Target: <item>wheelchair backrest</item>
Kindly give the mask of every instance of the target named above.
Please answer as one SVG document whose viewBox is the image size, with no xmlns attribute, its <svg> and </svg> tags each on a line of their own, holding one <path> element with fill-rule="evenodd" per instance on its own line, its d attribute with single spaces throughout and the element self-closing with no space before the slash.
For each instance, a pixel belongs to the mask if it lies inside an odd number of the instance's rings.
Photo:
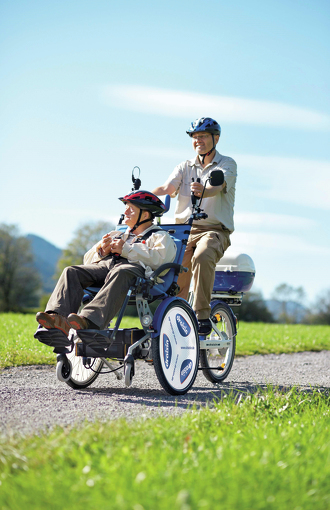
<svg viewBox="0 0 330 510">
<path fill-rule="evenodd" d="M 179 264 L 183 263 L 182 262 L 186 246 L 186 242 L 189 236 L 191 227 L 189 225 L 181 224 L 160 224 L 161 229 L 169 233 L 176 245 L 177 249 L 176 256 L 173 262 Z M 177 276 L 174 269 L 170 269 L 165 275 L 160 277 L 164 281 L 156 285 L 152 288 L 150 292 L 153 297 L 160 296 L 167 292 L 172 283 L 177 281 Z M 117 225 L 116 230 L 121 231 L 125 231 L 128 227 L 124 224 L 119 224 L 121 225 Z"/>
<path fill-rule="evenodd" d="M 176 256 L 173 262 L 181 265 L 183 258 L 186 246 L 186 242 L 189 236 L 191 227 L 189 225 L 181 224 L 162 224 L 161 228 L 169 233 L 176 245 L 177 249 Z M 178 276 L 175 274 L 175 269 L 170 269 L 164 276 L 160 276 L 163 282 L 156 285 L 152 288 L 150 292 L 152 296 L 156 297 L 161 295 L 167 292 L 172 283 L 177 281 Z"/>
</svg>

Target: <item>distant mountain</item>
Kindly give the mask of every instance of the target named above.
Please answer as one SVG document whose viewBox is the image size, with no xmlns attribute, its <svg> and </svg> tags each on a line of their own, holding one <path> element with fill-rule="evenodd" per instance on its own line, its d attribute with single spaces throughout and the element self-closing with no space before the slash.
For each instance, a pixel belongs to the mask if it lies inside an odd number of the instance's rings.
<svg viewBox="0 0 330 510">
<path fill-rule="evenodd" d="M 62 250 L 58 248 L 44 239 L 34 234 L 29 234 L 25 237 L 30 241 L 32 250 L 35 260 L 35 266 L 41 276 L 43 284 L 43 293 L 51 293 L 55 286 L 56 281 L 52 278 L 56 270 L 56 266 L 59 259 L 62 254 Z"/>
<path fill-rule="evenodd" d="M 297 323 L 301 323 L 308 312 L 308 309 L 296 302 L 292 301 L 288 301 L 286 304 L 286 313 L 293 318 L 294 318 Z M 283 307 L 282 302 L 272 299 L 270 300 L 266 300 L 265 302 L 268 309 L 271 313 L 277 322 L 280 318 L 280 317 L 283 312 Z"/>
</svg>

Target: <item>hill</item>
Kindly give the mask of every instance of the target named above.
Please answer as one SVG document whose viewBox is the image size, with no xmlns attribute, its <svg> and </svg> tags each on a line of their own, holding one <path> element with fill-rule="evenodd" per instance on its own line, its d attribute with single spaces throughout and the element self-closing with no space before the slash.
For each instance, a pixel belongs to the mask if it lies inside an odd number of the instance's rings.
<svg viewBox="0 0 330 510">
<path fill-rule="evenodd" d="M 43 284 L 43 293 L 49 293 L 53 291 L 56 282 L 52 278 L 56 270 L 57 263 L 63 251 L 39 236 L 33 234 L 29 234 L 25 237 L 30 241 L 32 252 L 35 258 L 35 266 L 41 276 Z"/>
<path fill-rule="evenodd" d="M 284 309 L 287 316 L 292 318 L 295 322 L 300 323 L 304 320 L 308 312 L 307 308 L 296 302 L 292 301 L 288 301 L 285 305 Z M 268 309 L 273 316 L 276 322 L 280 322 L 281 316 L 283 313 L 283 304 L 281 301 L 272 299 L 264 301 Z"/>
</svg>

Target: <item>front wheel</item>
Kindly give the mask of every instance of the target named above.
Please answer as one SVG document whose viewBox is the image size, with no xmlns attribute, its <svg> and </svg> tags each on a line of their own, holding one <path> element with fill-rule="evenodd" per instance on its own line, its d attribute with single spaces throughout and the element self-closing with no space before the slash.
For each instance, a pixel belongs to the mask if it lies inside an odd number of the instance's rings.
<svg viewBox="0 0 330 510">
<path fill-rule="evenodd" d="M 58 357 L 58 361 L 56 367 L 56 373 L 57 379 L 61 382 L 66 382 L 69 380 L 72 370 L 72 366 L 70 362 L 66 357 L 65 355 L 61 355 Z"/>
<path fill-rule="evenodd" d="M 175 395 L 181 395 L 186 393 L 193 385 L 197 374 L 199 358 L 199 340 L 196 320 L 193 311 L 187 303 L 178 299 L 170 302 L 164 313 L 161 324 L 159 337 L 153 339 L 152 349 L 155 371 L 158 379 L 163 388 L 170 394 Z"/>
<path fill-rule="evenodd" d="M 200 362 L 205 377 L 212 383 L 218 383 L 223 381 L 228 375 L 232 367 L 235 355 L 236 341 L 236 321 L 232 311 L 226 303 L 217 301 L 211 307 L 211 321 L 214 325 L 212 332 L 208 335 L 207 340 L 225 340 L 230 342 L 228 347 L 213 349 L 201 349 L 200 354 Z"/>
<path fill-rule="evenodd" d="M 104 363 L 101 358 L 85 358 L 81 356 L 75 356 L 75 347 L 72 352 L 66 355 L 70 363 L 72 368 L 70 376 L 65 382 L 73 389 L 81 389 L 85 388 L 89 386 L 95 381 L 102 369 Z"/>
</svg>

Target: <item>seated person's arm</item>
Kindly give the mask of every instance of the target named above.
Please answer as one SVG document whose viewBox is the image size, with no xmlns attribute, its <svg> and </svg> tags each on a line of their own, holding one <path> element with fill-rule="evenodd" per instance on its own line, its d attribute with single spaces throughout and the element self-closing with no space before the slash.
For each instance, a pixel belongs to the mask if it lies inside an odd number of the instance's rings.
<svg viewBox="0 0 330 510">
<path fill-rule="evenodd" d="M 109 233 L 104 235 L 101 240 L 97 243 L 84 255 L 84 259 L 83 261 L 84 265 L 93 263 L 98 261 L 109 254 L 111 250 L 111 244 L 113 235 L 118 235 L 118 231 L 112 231 Z"/>
<path fill-rule="evenodd" d="M 126 243 L 123 245 L 121 255 L 126 258 L 131 262 L 142 262 L 145 266 L 149 266 L 154 270 L 163 264 L 171 262 L 175 259 L 176 251 L 176 246 L 172 238 L 165 231 L 153 233 L 145 242 L 137 242 L 130 245 Z"/>
</svg>

